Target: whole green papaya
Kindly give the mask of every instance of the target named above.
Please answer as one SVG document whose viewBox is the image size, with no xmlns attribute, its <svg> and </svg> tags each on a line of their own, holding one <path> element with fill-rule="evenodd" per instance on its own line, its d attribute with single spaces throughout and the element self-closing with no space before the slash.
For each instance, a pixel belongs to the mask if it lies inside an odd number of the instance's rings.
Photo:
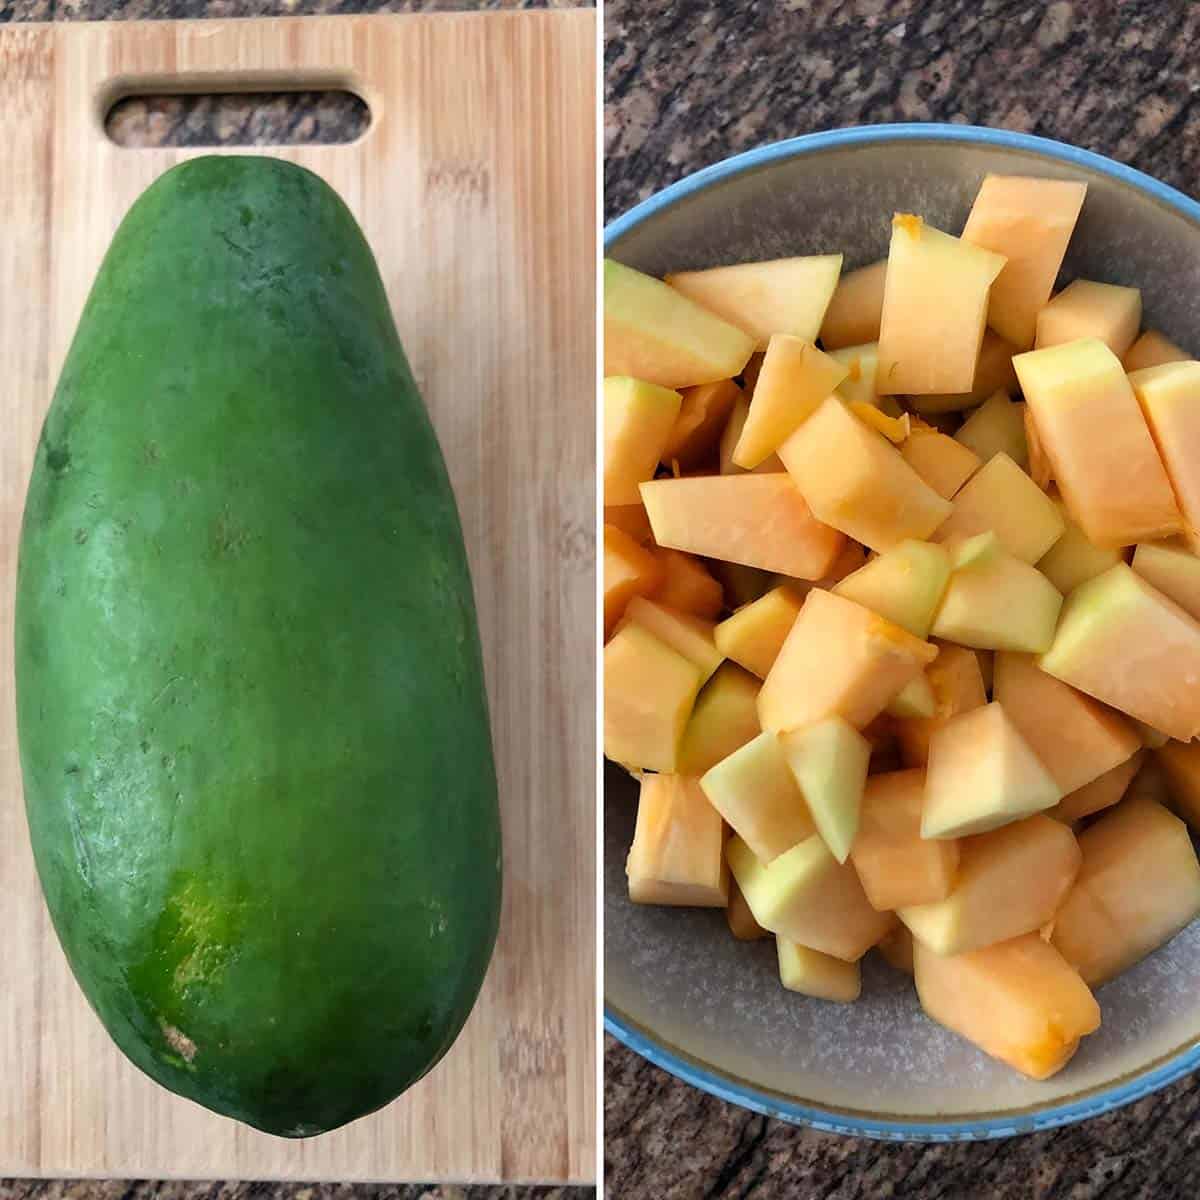
<svg viewBox="0 0 1200 1200">
<path fill-rule="evenodd" d="M 476 616 L 458 514 L 438 444 L 398 339 L 378 269 L 363 235 L 339 197 L 313 173 L 266 157 L 199 157 L 164 174 L 138 199 L 118 230 L 90 294 L 42 431 L 25 507 L 16 598 L 16 675 L 20 749 L 30 833 L 46 901 L 75 976 L 116 1043 L 136 1065 L 171 1090 L 270 1133 L 303 1137 L 333 1128 L 384 1105 L 427 1072 L 449 1048 L 471 1010 L 491 956 L 499 916 L 501 860 L 497 796 Z"/>
</svg>

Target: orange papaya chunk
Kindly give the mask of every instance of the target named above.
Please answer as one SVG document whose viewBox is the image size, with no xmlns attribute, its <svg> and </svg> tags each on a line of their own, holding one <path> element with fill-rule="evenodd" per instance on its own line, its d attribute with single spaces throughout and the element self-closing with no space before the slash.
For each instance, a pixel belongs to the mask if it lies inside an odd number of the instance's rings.
<svg viewBox="0 0 1200 1200">
<path fill-rule="evenodd" d="M 1116 547 L 1162 538 L 1181 531 L 1183 523 L 1172 489 L 1133 390 L 1116 355 L 1101 341 L 1092 337 L 1026 353 L 1013 359 L 1028 405 L 1032 409 L 1042 444 L 1067 509 L 1091 542 L 1100 547 Z"/>
<path fill-rule="evenodd" d="M 728 894 L 728 872 L 724 857 L 724 832 L 722 820 L 709 804 L 695 779 L 671 774 L 644 775 L 641 784 L 635 833 L 626 864 L 630 900 L 634 903 L 702 907 L 725 907 Z"/>
<path fill-rule="evenodd" d="M 1080 1039 L 1100 1027 L 1101 1011 L 1091 991 L 1067 961 L 1035 932 L 1011 940 L 968 953 L 943 958 L 918 944 L 914 944 L 914 974 L 921 1005 L 929 1017 L 1031 1078 L 1041 1080 L 1058 1072 L 1075 1053 Z"/>
<path fill-rule="evenodd" d="M 830 569 L 845 544 L 845 536 L 817 519 L 788 475 L 744 475 L 659 479 L 641 485 L 641 494 L 658 545 L 805 579 L 819 579 Z"/>
<path fill-rule="evenodd" d="M 1006 256 L 1008 262 L 992 284 L 988 304 L 988 324 L 1021 350 L 1034 344 L 1038 314 L 1048 301 L 1084 201 L 1087 185 L 1080 182 L 988 174 L 980 187 L 963 230 L 962 239 Z"/>
<path fill-rule="evenodd" d="M 1104 814 L 1078 837 L 1083 860 L 1076 881 L 1056 914 L 1052 943 L 1091 986 L 1097 986 L 1125 970 L 1171 938 L 1200 914 L 1200 867 L 1185 823 L 1153 801 L 1126 801 Z"/>
<path fill-rule="evenodd" d="M 628 534 L 614 526 L 606 525 L 604 531 L 604 561 L 603 572 L 605 633 L 607 637 L 621 619 L 630 600 L 637 595 L 650 595 L 662 583 L 663 573 L 661 565 L 653 553 L 636 542 Z"/>
<path fill-rule="evenodd" d="M 838 715 L 859 730 L 881 713 L 891 698 L 937 657 L 937 648 L 856 603 L 826 591 L 812 590 L 760 690 L 758 700 L 760 721 L 764 729 L 783 731 L 799 728 Z"/>
<path fill-rule="evenodd" d="M 940 901 L 950 894 L 958 871 L 959 851 L 957 840 L 923 840 L 920 834 L 925 785 L 925 771 L 919 768 L 875 775 L 868 779 L 862 802 L 858 832 L 850 856 L 873 908 L 883 911 Z"/>
</svg>

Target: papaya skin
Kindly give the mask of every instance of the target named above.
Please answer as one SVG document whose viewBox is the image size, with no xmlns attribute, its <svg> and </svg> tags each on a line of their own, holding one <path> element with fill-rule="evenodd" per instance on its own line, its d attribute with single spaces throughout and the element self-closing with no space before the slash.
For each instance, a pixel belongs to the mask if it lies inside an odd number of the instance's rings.
<svg viewBox="0 0 1200 1200">
<path fill-rule="evenodd" d="M 332 1129 L 386 1104 L 428 1071 L 448 1049 L 471 1011 L 492 953 L 500 911 L 501 849 L 495 774 L 474 601 L 457 511 L 440 450 L 396 333 L 380 274 L 361 231 L 339 197 L 313 173 L 266 157 L 196 158 L 162 175 L 133 206 L 114 238 L 89 297 L 42 431 L 26 503 L 19 559 L 15 626 L 18 727 L 28 820 L 39 874 L 55 928 L 79 984 L 116 1043 L 137 1066 L 172 1091 L 267 1132 L 297 1138 Z"/>
</svg>

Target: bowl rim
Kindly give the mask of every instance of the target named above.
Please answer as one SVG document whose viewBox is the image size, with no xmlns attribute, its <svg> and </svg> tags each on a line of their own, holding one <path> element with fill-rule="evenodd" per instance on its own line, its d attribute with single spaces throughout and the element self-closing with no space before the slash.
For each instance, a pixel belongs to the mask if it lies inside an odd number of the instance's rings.
<svg viewBox="0 0 1200 1200">
<path fill-rule="evenodd" d="M 828 1132 L 892 1141 L 951 1142 L 1002 1138 L 1060 1127 L 1109 1112 L 1149 1095 L 1200 1067 L 1200 1042 L 1190 1043 L 1115 1083 L 1098 1087 L 1086 1094 L 1037 1109 L 955 1118 L 894 1119 L 798 1101 L 732 1076 L 663 1043 L 605 1002 L 604 1028 L 622 1044 L 683 1081 L 721 1099 L 763 1114 Z M 603 243 L 606 255 L 614 243 L 650 217 L 711 186 L 757 168 L 823 150 L 901 142 L 930 141 L 1019 150 L 1095 171 L 1132 187 L 1200 226 L 1200 204 L 1180 191 L 1140 171 L 1095 152 L 1036 135 L 980 126 L 936 123 L 899 123 L 844 127 L 768 143 L 701 168 L 656 193 L 605 225 Z"/>
</svg>

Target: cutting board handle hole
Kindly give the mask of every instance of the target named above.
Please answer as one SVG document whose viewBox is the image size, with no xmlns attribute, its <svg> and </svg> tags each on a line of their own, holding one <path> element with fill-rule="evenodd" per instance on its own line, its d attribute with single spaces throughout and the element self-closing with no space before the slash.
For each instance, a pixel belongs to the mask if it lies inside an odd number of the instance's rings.
<svg viewBox="0 0 1200 1200">
<path fill-rule="evenodd" d="M 344 88 L 266 91 L 217 91 L 185 94 L 148 90 L 124 91 L 113 98 L 104 111 L 103 122 L 106 135 L 116 145 L 125 148 L 333 145 L 353 143 L 365 134 L 372 120 L 370 107 L 362 97 Z"/>
</svg>

